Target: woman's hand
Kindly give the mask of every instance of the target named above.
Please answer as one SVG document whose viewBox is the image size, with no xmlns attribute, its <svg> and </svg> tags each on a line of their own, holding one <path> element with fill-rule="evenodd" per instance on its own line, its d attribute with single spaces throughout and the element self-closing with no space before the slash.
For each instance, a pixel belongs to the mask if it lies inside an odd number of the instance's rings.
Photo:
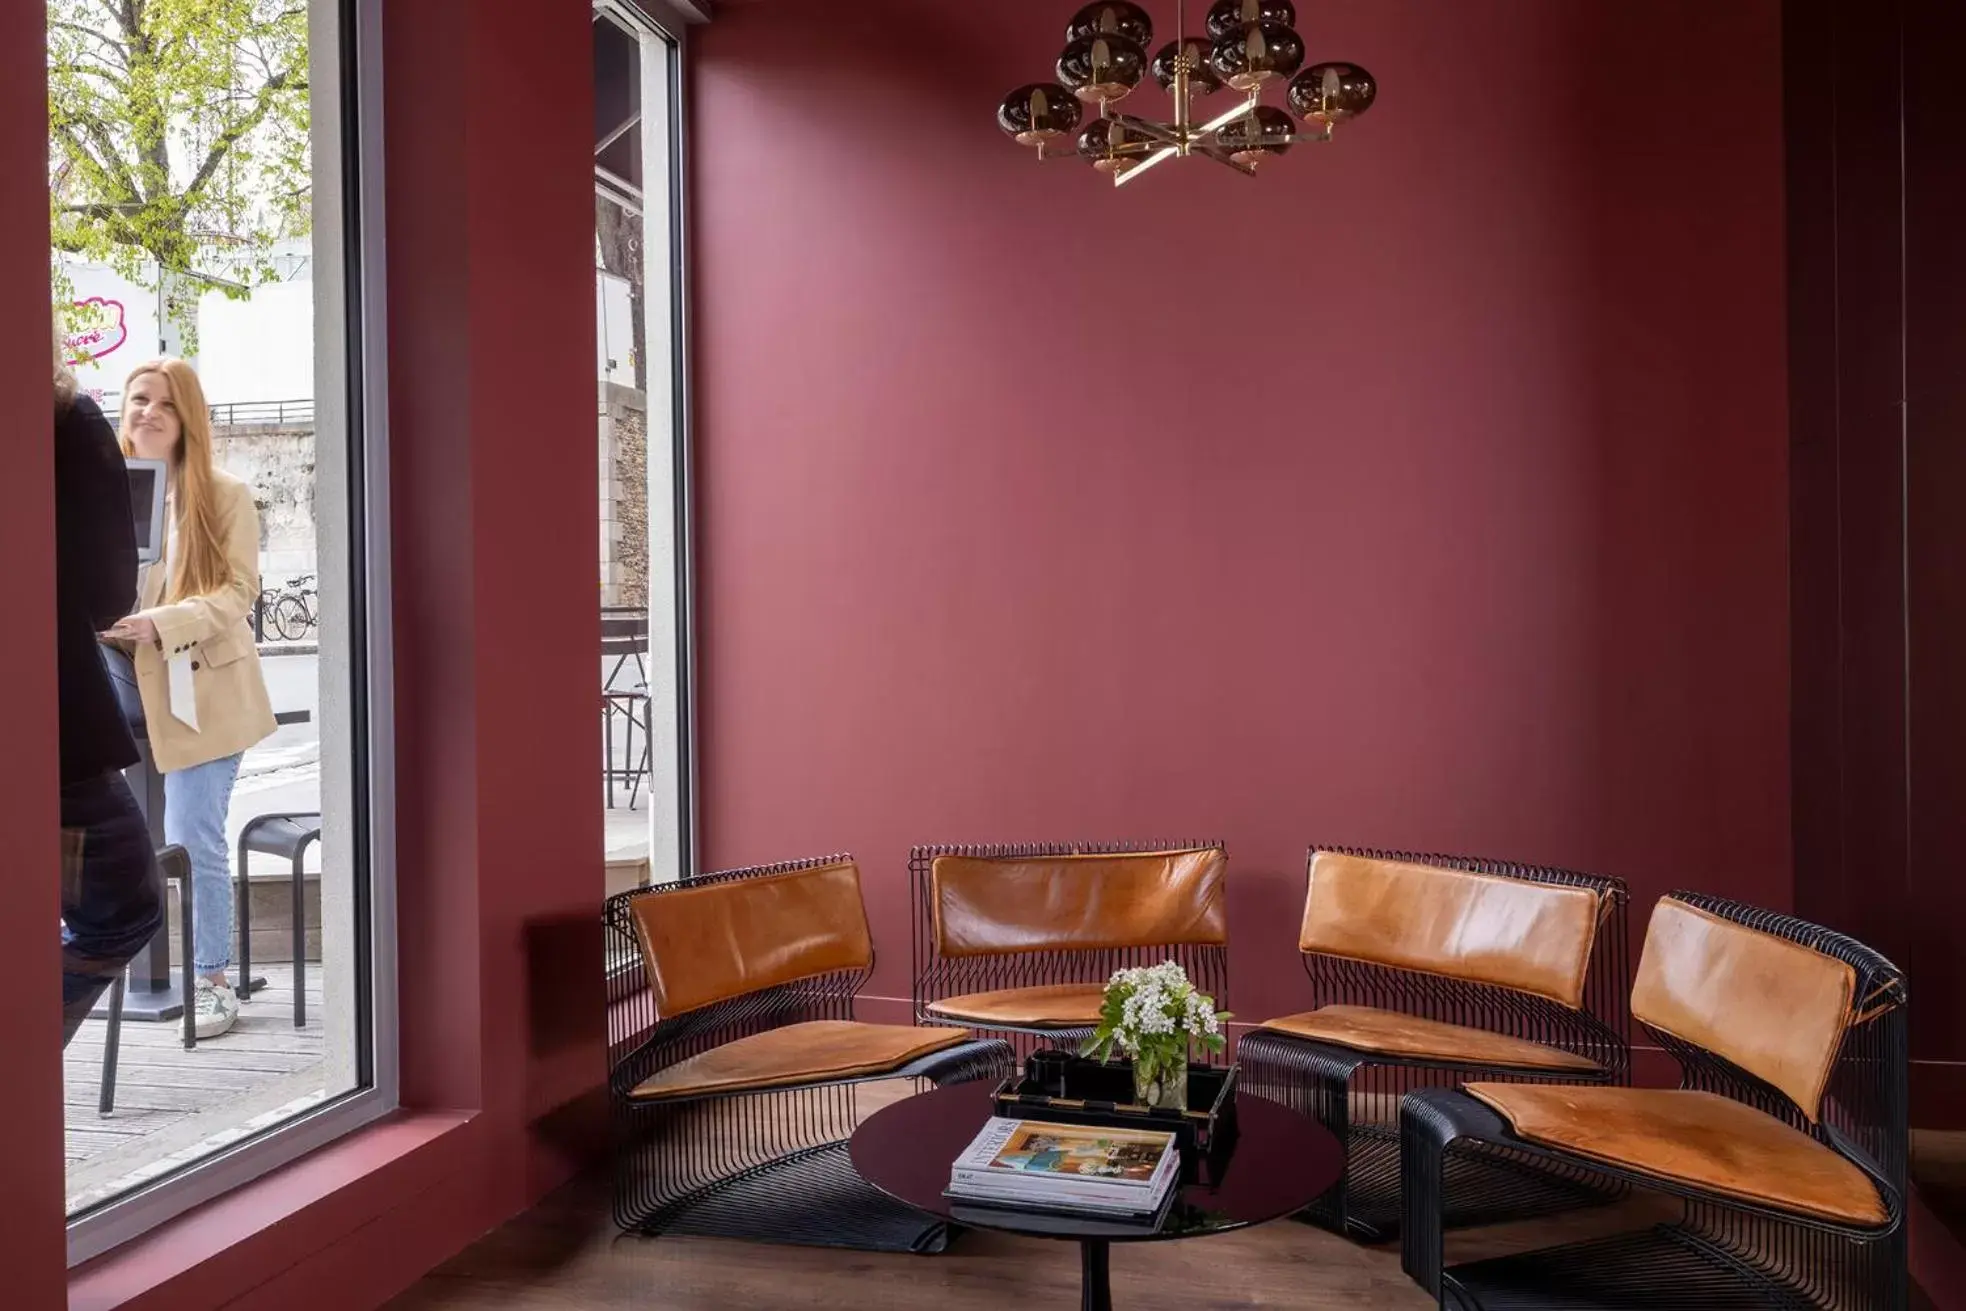
<svg viewBox="0 0 1966 1311">
<path fill-rule="evenodd" d="M 154 620 L 140 614 L 127 616 L 113 625 L 103 636 L 111 639 L 158 644 L 160 640 Z"/>
</svg>

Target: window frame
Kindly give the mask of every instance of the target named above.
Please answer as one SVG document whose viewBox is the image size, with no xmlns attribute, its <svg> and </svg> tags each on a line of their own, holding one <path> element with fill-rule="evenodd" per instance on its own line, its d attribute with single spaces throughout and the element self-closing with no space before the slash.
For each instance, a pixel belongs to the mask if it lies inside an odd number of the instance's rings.
<svg viewBox="0 0 1966 1311">
<path fill-rule="evenodd" d="M 669 248 L 666 254 L 673 348 L 670 352 L 670 466 L 672 470 L 672 549 L 676 636 L 674 656 L 676 685 L 676 877 L 683 880 L 700 872 L 697 750 L 695 530 L 694 513 L 693 408 L 690 362 L 693 352 L 690 283 L 690 241 L 687 200 L 690 129 L 685 77 L 690 26 L 709 20 L 705 8 L 685 0 L 591 0 L 593 20 L 611 22 L 634 35 L 637 27 L 647 27 L 668 44 L 667 117 L 669 145 L 667 161 Z M 649 205 L 648 177 L 637 201 L 624 181 L 596 164 L 596 196 L 641 208 Z M 644 252 L 645 279 L 650 260 Z"/>
<path fill-rule="evenodd" d="M 349 473 L 350 680 L 353 726 L 352 793 L 359 800 L 352 821 L 362 868 L 353 882 L 356 1064 L 358 1087 L 67 1219 L 67 1262 L 70 1268 L 121 1245 L 205 1202 L 230 1192 L 397 1110 L 400 1100 L 396 958 L 394 721 L 388 422 L 381 0 L 311 0 L 315 12 L 333 11 L 340 76 L 331 108 L 338 125 L 342 276 L 336 292 L 342 299 Z"/>
</svg>

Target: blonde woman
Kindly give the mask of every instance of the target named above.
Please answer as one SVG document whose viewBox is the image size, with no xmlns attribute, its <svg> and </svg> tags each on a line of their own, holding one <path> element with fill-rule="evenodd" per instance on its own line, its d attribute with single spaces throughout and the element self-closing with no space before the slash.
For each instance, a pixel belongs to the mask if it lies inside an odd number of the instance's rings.
<svg viewBox="0 0 1966 1311">
<path fill-rule="evenodd" d="M 165 840 L 185 847 L 193 869 L 198 1038 L 216 1037 L 232 1028 L 239 1005 L 228 978 L 233 932 L 233 903 L 225 823 L 243 752 L 273 732 L 275 723 L 248 619 L 258 594 L 259 518 L 248 484 L 215 467 L 208 409 L 197 374 L 184 360 L 166 359 L 138 365 L 124 385 L 120 440 L 125 455 L 167 462 L 165 561 L 141 569 L 136 612 L 117 623 L 108 636 L 131 642 L 153 760 L 165 779 Z"/>
</svg>

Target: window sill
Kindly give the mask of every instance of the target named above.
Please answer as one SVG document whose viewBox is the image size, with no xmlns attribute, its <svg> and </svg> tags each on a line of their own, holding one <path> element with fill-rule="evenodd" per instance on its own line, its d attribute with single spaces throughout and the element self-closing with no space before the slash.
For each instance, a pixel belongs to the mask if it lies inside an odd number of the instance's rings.
<svg viewBox="0 0 1966 1311">
<path fill-rule="evenodd" d="M 357 1230 L 403 1196 L 419 1192 L 464 1166 L 473 1111 L 398 1112 L 162 1225 L 140 1237 L 70 1271 L 68 1311 L 111 1311 L 142 1306 L 153 1294 L 176 1305 L 218 1306 Z"/>
</svg>

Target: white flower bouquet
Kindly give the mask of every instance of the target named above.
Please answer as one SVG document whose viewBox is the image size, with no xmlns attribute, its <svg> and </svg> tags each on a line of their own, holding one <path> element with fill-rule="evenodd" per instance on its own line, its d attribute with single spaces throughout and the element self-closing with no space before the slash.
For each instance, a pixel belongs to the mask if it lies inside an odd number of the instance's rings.
<svg viewBox="0 0 1966 1311">
<path fill-rule="evenodd" d="M 1142 1105 L 1186 1110 L 1187 1070 L 1190 1048 L 1222 1052 L 1226 1041 L 1222 1026 L 1230 1013 L 1216 1011 L 1213 997 L 1198 992 L 1180 965 L 1167 960 L 1159 965 L 1119 970 L 1112 975 L 1106 987 L 1098 1026 L 1082 1047 L 1082 1054 L 1108 1061 L 1116 1048 L 1132 1059 L 1136 1100 Z"/>
</svg>

